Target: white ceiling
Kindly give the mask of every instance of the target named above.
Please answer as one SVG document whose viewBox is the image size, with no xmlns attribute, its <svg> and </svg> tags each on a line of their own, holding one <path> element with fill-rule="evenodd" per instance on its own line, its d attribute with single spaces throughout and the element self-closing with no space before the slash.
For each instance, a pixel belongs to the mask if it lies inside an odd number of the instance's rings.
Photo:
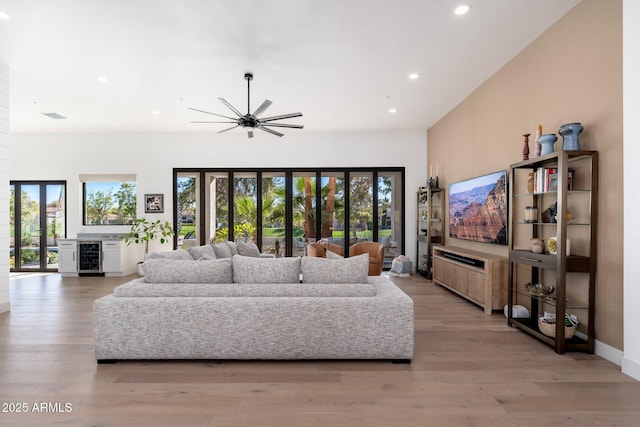
<svg viewBox="0 0 640 427">
<path fill-rule="evenodd" d="M 180 0 L 0 0 L 0 10 L 10 14 L 11 20 L 0 20 L 0 61 L 10 66 L 10 133 L 35 132 L 215 132 L 229 126 L 220 124 L 194 124 L 189 121 L 216 118 L 188 110 L 187 106 L 227 115 L 233 115 L 217 98 L 223 97 L 245 114 L 248 105 L 244 72 L 254 72 L 251 90 L 252 111 L 266 98 L 274 102 L 264 115 L 275 115 L 300 111 L 305 116 L 283 122 L 304 124 L 304 130 L 287 130 L 283 133 L 337 131 L 427 129 L 576 4 L 580 0 L 467 0 L 472 9 L 464 16 L 453 15 L 453 8 L 466 0 Z M 68 117 L 64 120 L 54 120 L 42 114 L 52 112 Z M 412 71 L 421 74 L 418 80 L 407 79 Z M 107 76 L 109 83 L 98 83 L 97 76 Z"/>
</svg>

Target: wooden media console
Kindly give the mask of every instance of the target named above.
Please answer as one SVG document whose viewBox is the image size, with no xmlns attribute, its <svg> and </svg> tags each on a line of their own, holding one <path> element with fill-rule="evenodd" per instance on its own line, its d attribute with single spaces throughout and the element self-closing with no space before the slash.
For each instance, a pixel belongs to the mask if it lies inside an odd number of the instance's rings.
<svg viewBox="0 0 640 427">
<path fill-rule="evenodd" d="M 507 301 L 508 293 L 507 289 L 508 275 L 508 259 L 504 257 L 456 247 L 444 246 L 434 246 L 433 251 L 433 282 L 438 284 L 454 292 L 483 307 L 485 314 L 491 315 L 493 310 L 502 310 Z"/>
</svg>

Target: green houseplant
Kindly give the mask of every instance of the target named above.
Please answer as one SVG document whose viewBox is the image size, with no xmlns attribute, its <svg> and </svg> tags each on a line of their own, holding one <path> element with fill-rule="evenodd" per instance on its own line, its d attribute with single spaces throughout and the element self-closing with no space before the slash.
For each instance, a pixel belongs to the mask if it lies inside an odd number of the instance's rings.
<svg viewBox="0 0 640 427">
<path fill-rule="evenodd" d="M 125 237 L 125 244 L 129 246 L 132 242 L 137 244 L 144 242 L 145 246 L 145 254 L 147 254 L 149 249 L 149 241 L 158 239 L 162 244 L 168 241 L 170 237 L 174 235 L 174 231 L 170 223 L 166 221 L 157 220 L 152 222 L 145 218 L 137 218 L 134 221 L 129 232 Z"/>
</svg>

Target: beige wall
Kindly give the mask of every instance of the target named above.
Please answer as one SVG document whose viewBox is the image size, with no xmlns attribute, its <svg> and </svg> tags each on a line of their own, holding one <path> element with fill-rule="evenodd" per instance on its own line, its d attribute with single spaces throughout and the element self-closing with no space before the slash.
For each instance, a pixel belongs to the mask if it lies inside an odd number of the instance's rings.
<svg viewBox="0 0 640 427">
<path fill-rule="evenodd" d="M 440 186 L 506 168 L 522 159 L 523 133 L 534 134 L 538 124 L 542 125 L 544 133 L 556 133 L 563 123 L 580 122 L 586 127 L 580 138 L 581 148 L 600 151 L 600 178 L 596 321 L 596 339 L 618 349 L 623 349 L 623 276 L 622 107 L 622 1 L 584 0 L 520 53 L 428 131 L 428 164 L 439 165 Z M 507 256 L 507 247 L 446 238 L 445 245 L 455 245 Z M 555 150 L 561 149 L 561 136 Z"/>
</svg>

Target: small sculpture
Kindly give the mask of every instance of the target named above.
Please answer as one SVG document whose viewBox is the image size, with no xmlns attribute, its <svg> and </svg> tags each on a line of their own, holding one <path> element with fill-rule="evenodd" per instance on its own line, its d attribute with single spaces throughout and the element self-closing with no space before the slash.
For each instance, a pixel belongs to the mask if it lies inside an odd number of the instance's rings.
<svg viewBox="0 0 640 427">
<path fill-rule="evenodd" d="M 524 139 L 524 145 L 522 153 L 523 155 L 523 160 L 528 160 L 530 151 L 529 150 L 529 136 L 532 135 L 528 133 L 523 135 Z"/>
</svg>

